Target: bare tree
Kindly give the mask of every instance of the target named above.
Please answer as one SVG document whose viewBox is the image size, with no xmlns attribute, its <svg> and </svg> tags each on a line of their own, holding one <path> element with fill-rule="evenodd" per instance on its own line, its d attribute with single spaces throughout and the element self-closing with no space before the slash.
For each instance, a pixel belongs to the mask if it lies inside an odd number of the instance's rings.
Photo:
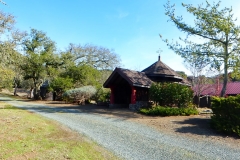
<svg viewBox="0 0 240 160">
<path fill-rule="evenodd" d="M 67 52 L 69 52 L 74 55 L 74 59 L 73 59 L 76 64 L 86 64 L 90 65 L 99 70 L 112 70 L 116 67 L 120 66 L 120 61 L 121 61 L 118 55 L 112 50 L 103 47 L 90 44 L 82 45 L 84 46 L 80 45 L 70 44 L 67 50 Z"/>
<path fill-rule="evenodd" d="M 208 63 L 199 57 L 197 56 L 193 56 L 187 61 L 185 61 L 185 65 L 187 69 L 191 72 L 192 76 L 192 87 L 194 91 L 194 95 L 197 96 L 197 102 L 198 108 L 200 105 L 200 99 L 209 95 L 203 95 L 203 92 L 210 89 L 212 90 L 213 94 L 216 92 L 216 87 L 212 84 L 210 84 L 209 75 L 210 73 L 211 77 L 214 73 L 214 71 L 210 70 L 209 67 L 209 63 Z"/>
</svg>

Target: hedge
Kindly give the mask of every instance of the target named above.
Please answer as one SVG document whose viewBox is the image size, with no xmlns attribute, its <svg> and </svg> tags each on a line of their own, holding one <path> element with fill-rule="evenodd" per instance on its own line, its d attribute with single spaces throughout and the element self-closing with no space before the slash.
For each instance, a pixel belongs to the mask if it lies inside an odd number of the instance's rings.
<svg viewBox="0 0 240 160">
<path fill-rule="evenodd" d="M 149 90 L 150 96 L 150 100 L 154 101 L 156 103 L 161 106 L 176 107 L 187 107 L 191 105 L 192 105 L 193 99 L 193 92 L 191 88 L 185 85 L 180 84 L 176 83 L 154 83 L 150 88 L 150 92 Z"/>
<path fill-rule="evenodd" d="M 238 134 L 236 135 L 240 136 L 240 95 L 233 97 L 231 96 L 226 98 L 214 97 L 213 96 L 212 101 L 211 108 L 212 106 L 213 115 L 211 118 L 211 126 L 217 130 L 217 131 L 229 134 Z"/>
<path fill-rule="evenodd" d="M 176 108 L 168 107 L 156 106 L 158 107 L 154 107 L 150 109 L 140 109 L 140 111 L 139 112 L 146 115 L 155 116 L 182 116 L 197 115 L 198 113 L 197 109 L 188 107 L 189 108 Z"/>
</svg>

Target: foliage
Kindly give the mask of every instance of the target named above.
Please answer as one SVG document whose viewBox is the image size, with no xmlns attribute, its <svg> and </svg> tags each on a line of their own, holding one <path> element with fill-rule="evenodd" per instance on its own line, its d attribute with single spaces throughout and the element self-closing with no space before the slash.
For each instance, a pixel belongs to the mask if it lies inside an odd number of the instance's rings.
<svg viewBox="0 0 240 160">
<path fill-rule="evenodd" d="M 104 102 L 109 101 L 110 97 L 110 93 L 111 93 L 109 88 L 105 88 L 99 87 L 101 88 L 98 88 L 96 93 L 94 97 L 95 101 L 97 101 Z"/>
<path fill-rule="evenodd" d="M 50 84 L 50 90 L 53 91 L 65 91 L 73 87 L 73 80 L 70 78 L 66 78 L 58 77 L 54 79 L 53 79 Z"/>
<path fill-rule="evenodd" d="M 58 62 L 54 60 L 57 60 L 56 55 L 54 55 L 55 47 L 55 43 L 48 38 L 44 32 L 35 30 L 36 29 L 32 29 L 30 35 L 26 36 L 23 42 L 23 47 L 25 52 L 24 61 L 20 66 L 23 71 L 24 79 L 32 79 L 34 88 L 34 97 L 37 98 L 37 94 L 38 86 L 40 86 L 43 81 L 44 78 L 52 75 L 49 73 L 53 73 L 53 68 L 58 68 Z"/>
<path fill-rule="evenodd" d="M 12 29 L 15 22 L 15 20 L 14 16 L 10 15 L 12 14 L 7 14 L 1 11 L 0 12 L 0 34 L 4 34 L 3 33 Z"/>
<path fill-rule="evenodd" d="M 165 13 L 176 26 L 179 30 L 187 34 L 186 40 L 181 38 L 179 40 L 187 45 L 176 42 L 177 43 L 170 43 L 167 39 L 163 39 L 164 42 L 166 42 L 170 49 L 171 49 L 185 59 L 191 61 L 194 57 L 198 57 L 210 65 L 210 67 L 218 70 L 219 72 L 221 66 L 223 66 L 224 74 L 224 80 L 223 87 L 221 92 L 221 96 L 225 95 L 228 78 L 228 71 L 232 69 L 233 71 L 238 72 L 239 70 L 239 55 L 240 45 L 239 41 L 240 35 L 240 27 L 235 24 L 236 20 L 233 16 L 232 12 L 232 8 L 220 8 L 220 2 L 211 4 L 206 1 L 206 5 L 204 8 L 203 4 L 199 5 L 196 7 L 190 4 L 182 4 L 182 6 L 186 8 L 187 11 L 195 17 L 194 22 L 194 26 L 189 25 L 184 22 L 182 16 L 176 16 L 174 6 L 169 2 L 165 5 L 166 13 Z M 192 37 L 197 38 L 195 37 L 201 38 L 201 43 L 196 43 L 196 41 L 191 41 Z"/>
<path fill-rule="evenodd" d="M 187 86 L 175 83 L 156 83 L 151 85 L 149 92 L 151 100 L 162 106 L 181 107 L 187 107 L 192 104 L 193 98 L 193 92 L 191 88 Z"/>
<path fill-rule="evenodd" d="M 48 90 L 53 92 L 54 96 L 53 94 L 53 100 L 62 100 L 62 94 L 66 91 L 72 88 L 73 88 L 73 80 L 70 78 L 57 77 L 53 79 L 50 83 Z"/>
<path fill-rule="evenodd" d="M 112 50 L 100 46 L 92 45 L 93 44 L 80 45 L 70 44 L 68 49 L 67 52 L 69 52 L 73 55 L 72 59 L 77 65 L 86 64 L 90 65 L 95 68 L 99 70 L 108 70 L 108 69 L 112 70 L 120 65 L 120 59 L 118 55 Z"/>
<path fill-rule="evenodd" d="M 1 75 L 0 82 L 0 89 L 5 88 L 12 90 L 13 80 L 14 76 L 14 72 L 10 69 L 8 69 L 0 67 L 0 77 Z"/>
<path fill-rule="evenodd" d="M 226 98 L 214 97 L 212 99 L 212 106 L 211 104 L 212 110 L 214 115 L 211 118 L 211 123 L 212 127 L 221 132 L 223 132 L 229 134 L 233 133 L 238 135 L 239 137 L 240 135 L 240 95 L 239 95 L 235 97 L 233 97 L 231 96 Z"/>
<path fill-rule="evenodd" d="M 67 90 L 67 91 L 63 93 L 63 99 L 66 101 L 72 101 L 83 100 L 87 100 L 89 99 L 96 94 L 96 90 L 95 87 L 91 86 L 84 86 L 80 88 L 70 89 L 72 90 Z"/>
<path fill-rule="evenodd" d="M 43 31 L 39 31 L 35 29 L 31 29 L 30 33 L 22 32 L 14 29 L 15 17 L 9 14 L 6 14 L 0 11 L 0 67 L 1 71 L 0 87 L 12 87 L 12 82 L 15 88 L 22 87 L 33 90 L 34 98 L 39 99 L 39 90 L 42 83 L 47 80 L 51 82 L 51 90 L 58 91 L 62 90 L 65 91 L 71 88 L 77 88 L 88 85 L 94 86 L 99 88 L 109 76 L 113 68 L 120 65 L 120 59 L 114 51 L 110 49 L 90 44 L 82 45 L 78 45 L 70 44 L 67 50 L 59 53 L 54 43 Z M 101 90 L 99 93 L 100 99 L 104 99 L 106 93 Z"/>
<path fill-rule="evenodd" d="M 150 109 L 140 109 L 140 113 L 152 116 L 182 116 L 197 115 L 198 113 L 198 111 L 194 108 L 186 107 L 188 108 L 178 108 L 166 107 L 156 106 L 158 107 L 154 107 Z"/>
<path fill-rule="evenodd" d="M 68 77 L 72 78 L 74 85 L 74 87 L 79 87 L 89 85 L 95 86 L 99 84 L 97 80 L 98 80 L 100 76 L 100 72 L 96 69 L 89 65 L 85 64 L 81 65 L 75 66 L 72 66 L 66 69 L 67 70 L 63 73 L 62 74 L 63 77 Z"/>
<path fill-rule="evenodd" d="M 19 31 L 14 31 L 15 18 L 11 14 L 7 14 L 1 11 L 0 12 L 0 62 L 0 66 L 1 74 L 0 87 L 5 87 L 12 90 L 12 84 L 14 79 L 20 78 L 19 73 L 20 73 L 18 65 L 21 60 L 21 54 L 19 54 L 16 50 L 17 43 L 19 43 L 21 39 L 22 35 Z"/>
<path fill-rule="evenodd" d="M 185 79 L 187 79 L 187 76 L 185 72 L 183 71 L 176 71 L 176 73 L 180 76 Z"/>
</svg>

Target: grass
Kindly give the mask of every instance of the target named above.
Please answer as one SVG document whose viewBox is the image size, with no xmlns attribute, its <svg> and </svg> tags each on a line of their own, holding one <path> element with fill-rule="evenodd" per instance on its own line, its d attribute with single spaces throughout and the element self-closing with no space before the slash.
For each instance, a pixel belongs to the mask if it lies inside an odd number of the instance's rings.
<svg viewBox="0 0 240 160">
<path fill-rule="evenodd" d="M 105 159 L 117 159 L 114 155 L 106 150 L 95 143 L 87 139 L 87 138 L 76 133 L 54 121 L 51 121 L 39 115 L 32 113 L 28 111 L 19 109 L 14 107 L 10 105 L 7 105 L 0 101 L 0 127 L 1 125 L 0 134 L 0 159 L 59 159 L 57 160 L 66 159 L 81 159 L 85 160 L 98 159 L 98 160 Z"/>
</svg>

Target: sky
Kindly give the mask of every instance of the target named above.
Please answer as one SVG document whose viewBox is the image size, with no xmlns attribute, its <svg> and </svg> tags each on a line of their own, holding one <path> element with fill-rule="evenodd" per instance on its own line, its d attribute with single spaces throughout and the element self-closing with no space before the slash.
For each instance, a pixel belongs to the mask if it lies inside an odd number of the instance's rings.
<svg viewBox="0 0 240 160">
<path fill-rule="evenodd" d="M 183 59 L 168 48 L 166 44 L 159 38 L 160 33 L 165 39 L 176 40 L 180 37 L 185 37 L 185 34 L 179 32 L 172 22 L 168 22 L 168 18 L 165 14 L 164 4 L 166 4 L 168 0 L 70 0 L 13 0 L 3 0 L 7 5 L 0 4 L 0 8 L 3 12 L 15 15 L 16 23 L 15 27 L 22 31 L 28 31 L 32 28 L 45 32 L 49 38 L 55 42 L 60 50 L 65 50 L 70 43 L 77 44 L 91 44 L 107 48 L 112 49 L 118 54 L 121 59 L 122 67 L 125 68 L 140 71 L 151 65 L 158 60 L 160 50 L 161 61 L 176 71 L 182 71 L 191 76 L 190 70 L 186 69 L 183 63 Z M 205 0 L 170 0 L 171 3 L 176 5 L 176 15 L 182 15 L 186 21 L 192 18 L 181 5 L 181 3 L 191 4 L 195 5 L 205 3 Z M 233 11 L 236 18 L 240 15 L 240 0 L 222 0 L 221 6 L 225 7 L 233 7 Z"/>
</svg>

